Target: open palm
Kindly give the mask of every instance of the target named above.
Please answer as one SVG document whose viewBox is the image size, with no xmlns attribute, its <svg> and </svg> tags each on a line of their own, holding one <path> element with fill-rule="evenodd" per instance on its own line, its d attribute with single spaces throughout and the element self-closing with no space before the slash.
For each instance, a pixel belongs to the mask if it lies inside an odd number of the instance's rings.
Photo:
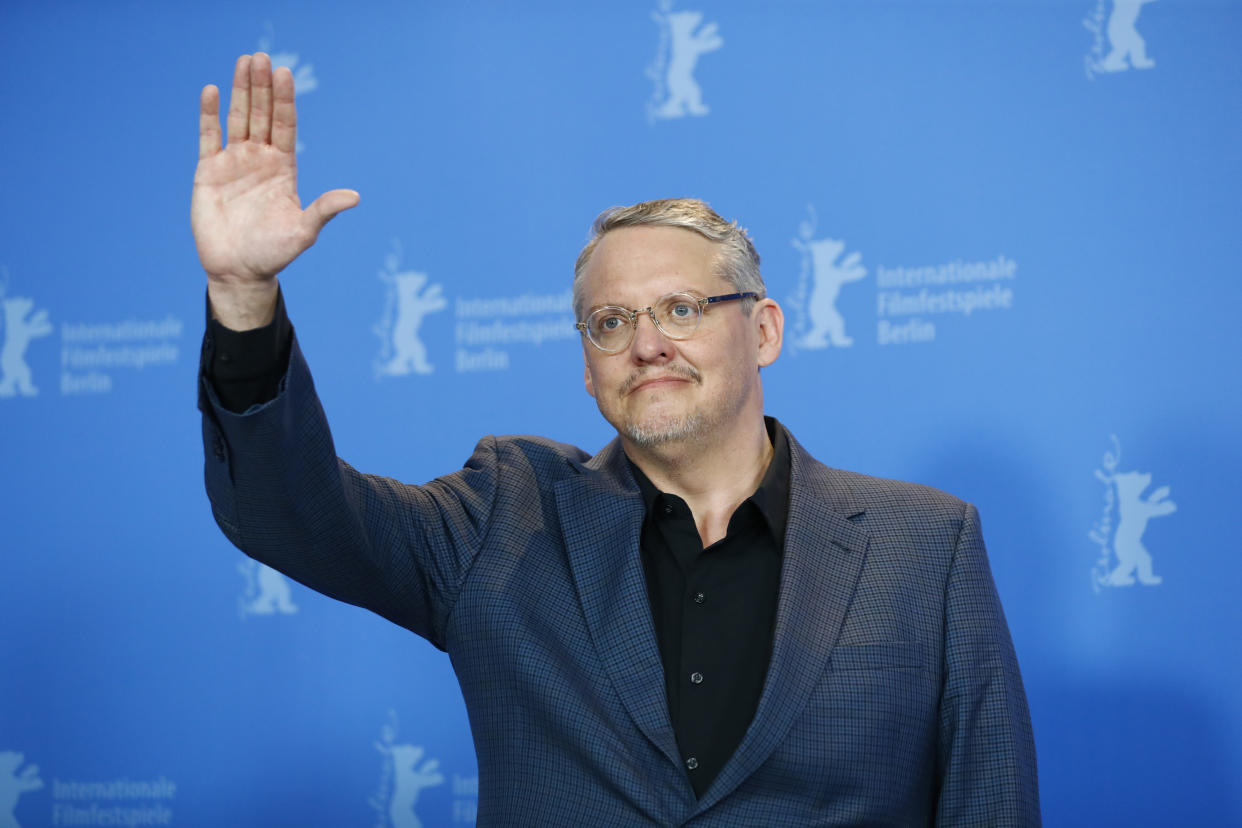
<svg viewBox="0 0 1242 828">
<path fill-rule="evenodd" d="M 303 210 L 297 193 L 296 142 L 296 111 L 292 73 L 285 67 L 274 71 L 266 53 L 241 56 L 236 63 L 227 122 L 227 145 L 222 147 L 218 89 L 212 84 L 202 90 L 200 120 L 200 151 L 192 198 L 191 221 L 199 257 L 211 283 L 242 288 L 275 282 L 273 277 L 313 243 L 324 224 L 341 211 L 357 204 L 360 196 L 352 190 L 332 190 L 322 195 Z"/>
</svg>

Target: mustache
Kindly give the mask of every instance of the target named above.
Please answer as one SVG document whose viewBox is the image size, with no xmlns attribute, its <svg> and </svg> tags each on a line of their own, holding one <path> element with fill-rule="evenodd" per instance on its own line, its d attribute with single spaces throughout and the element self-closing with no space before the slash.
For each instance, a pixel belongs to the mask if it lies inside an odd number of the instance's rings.
<svg viewBox="0 0 1242 828">
<path fill-rule="evenodd" d="M 671 376 L 697 383 L 701 381 L 701 373 L 691 366 L 669 365 L 659 369 L 649 369 L 632 373 L 623 383 L 620 390 L 622 396 L 626 395 L 641 383 L 654 379 Z"/>
</svg>

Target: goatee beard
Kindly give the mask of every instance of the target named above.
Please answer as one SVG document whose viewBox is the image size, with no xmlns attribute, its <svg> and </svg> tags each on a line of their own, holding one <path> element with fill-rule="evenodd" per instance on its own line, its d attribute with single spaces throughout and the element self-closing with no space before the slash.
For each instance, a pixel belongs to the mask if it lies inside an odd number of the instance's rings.
<svg viewBox="0 0 1242 828">
<path fill-rule="evenodd" d="M 707 425 L 705 416 L 696 413 L 669 420 L 648 424 L 630 423 L 625 426 L 625 434 L 635 445 L 644 448 L 654 448 L 668 443 L 702 435 Z"/>
<path fill-rule="evenodd" d="M 712 425 L 711 419 L 699 411 L 681 416 L 660 418 L 654 423 L 626 423 L 621 431 L 635 445 L 642 448 L 654 448 L 668 443 L 702 436 Z M 691 365 L 671 364 L 657 370 L 647 369 L 635 371 L 621 386 L 619 395 L 623 397 L 654 373 L 666 376 L 675 376 L 699 385 L 702 381 L 701 373 Z"/>
</svg>

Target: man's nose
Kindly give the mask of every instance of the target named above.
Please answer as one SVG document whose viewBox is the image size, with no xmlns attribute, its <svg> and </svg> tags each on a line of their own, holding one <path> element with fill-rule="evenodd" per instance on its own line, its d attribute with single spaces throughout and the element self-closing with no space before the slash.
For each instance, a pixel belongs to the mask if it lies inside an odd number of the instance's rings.
<svg viewBox="0 0 1242 828">
<path fill-rule="evenodd" d="M 631 357 L 637 361 L 644 362 L 659 361 L 670 357 L 672 352 L 671 340 L 659 329 L 649 311 L 645 311 L 637 315 L 635 322 L 636 326 L 631 344 Z"/>
</svg>

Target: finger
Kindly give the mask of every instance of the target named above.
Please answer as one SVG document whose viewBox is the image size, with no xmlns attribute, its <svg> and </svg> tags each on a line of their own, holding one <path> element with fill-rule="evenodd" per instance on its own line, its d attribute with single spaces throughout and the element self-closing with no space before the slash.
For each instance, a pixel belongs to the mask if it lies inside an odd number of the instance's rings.
<svg viewBox="0 0 1242 828">
<path fill-rule="evenodd" d="M 236 61 L 230 100 L 230 105 L 227 121 L 227 139 L 230 145 L 233 141 L 244 141 L 249 137 L 250 83 L 250 72 L 251 56 L 243 55 Z"/>
<path fill-rule="evenodd" d="M 317 234 L 325 224 L 341 212 L 357 205 L 360 200 L 360 195 L 356 191 L 345 189 L 337 189 L 325 193 L 319 197 L 307 207 L 304 213 L 306 220 L 310 223 L 314 233 Z"/>
<path fill-rule="evenodd" d="M 252 58 L 250 75 L 251 83 L 250 118 L 250 140 L 263 144 L 269 143 L 272 114 L 272 78 L 270 57 L 266 54 L 258 51 Z"/>
<path fill-rule="evenodd" d="M 219 89 L 214 85 L 206 85 L 202 91 L 200 101 L 200 133 L 199 158 L 203 159 L 212 156 L 221 150 L 221 129 L 219 119 Z"/>
<path fill-rule="evenodd" d="M 293 153 L 296 147 L 296 129 L 297 121 L 294 82 L 291 71 L 285 66 L 275 70 L 273 78 L 273 111 L 271 141 L 272 145 L 281 151 Z"/>
</svg>

